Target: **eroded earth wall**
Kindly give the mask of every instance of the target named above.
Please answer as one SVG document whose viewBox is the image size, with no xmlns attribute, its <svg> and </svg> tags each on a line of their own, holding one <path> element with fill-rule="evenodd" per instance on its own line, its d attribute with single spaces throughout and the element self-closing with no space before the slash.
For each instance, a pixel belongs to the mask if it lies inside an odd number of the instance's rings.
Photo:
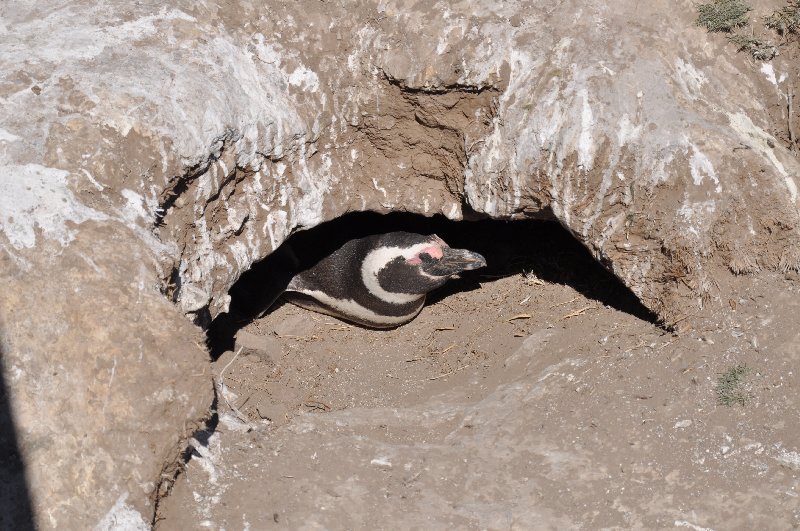
<svg viewBox="0 0 800 531">
<path fill-rule="evenodd" d="M 147 526 L 165 469 L 211 403 L 212 389 L 202 335 L 186 316 L 202 324 L 227 309 L 229 288 L 244 271 L 275 249 L 289 234 L 354 210 L 403 211 L 460 219 L 482 215 L 506 219 L 537 216 L 557 219 L 668 324 L 684 320 L 698 308 L 727 301 L 718 275 L 798 268 L 797 159 L 774 137 L 765 102 L 786 92 L 788 67 L 781 57 L 760 70 L 693 25 L 692 2 L 402 2 L 242 2 L 46 2 L 0 5 L 0 297 L 0 348 L 22 453 L 27 463 L 36 519 L 41 527 L 82 528 L 124 517 Z"/>
</svg>

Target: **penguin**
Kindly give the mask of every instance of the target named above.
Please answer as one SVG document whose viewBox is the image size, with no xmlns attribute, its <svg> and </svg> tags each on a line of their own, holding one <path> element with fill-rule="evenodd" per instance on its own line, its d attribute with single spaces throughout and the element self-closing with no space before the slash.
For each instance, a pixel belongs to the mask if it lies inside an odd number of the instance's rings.
<svg viewBox="0 0 800 531">
<path fill-rule="evenodd" d="M 486 260 L 480 254 L 466 250 L 452 248 L 436 235 L 424 235 L 407 232 L 390 232 L 351 240 L 310 267 L 294 275 L 285 290 L 284 298 L 293 304 L 366 327 L 380 329 L 394 328 L 413 320 L 423 308 L 427 294 L 443 285 L 450 279 L 462 272 L 486 267 Z"/>
</svg>

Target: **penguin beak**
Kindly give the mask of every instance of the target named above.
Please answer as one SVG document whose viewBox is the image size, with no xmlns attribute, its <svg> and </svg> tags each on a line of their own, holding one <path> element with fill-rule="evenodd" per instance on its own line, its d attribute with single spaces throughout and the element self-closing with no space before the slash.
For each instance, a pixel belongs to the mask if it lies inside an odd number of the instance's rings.
<svg viewBox="0 0 800 531">
<path fill-rule="evenodd" d="M 422 267 L 423 271 L 428 274 L 434 276 L 443 277 L 452 276 L 465 271 L 477 269 L 487 265 L 484 257 L 477 253 L 463 249 L 454 249 L 447 246 L 442 246 L 443 255 L 441 259 L 423 262 Z"/>
</svg>

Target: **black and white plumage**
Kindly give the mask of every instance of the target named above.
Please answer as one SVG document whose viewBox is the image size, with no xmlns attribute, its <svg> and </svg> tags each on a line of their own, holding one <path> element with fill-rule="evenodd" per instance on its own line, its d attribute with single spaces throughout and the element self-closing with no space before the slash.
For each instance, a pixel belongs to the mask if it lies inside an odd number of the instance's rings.
<svg viewBox="0 0 800 531">
<path fill-rule="evenodd" d="M 372 328 L 392 328 L 410 321 L 422 310 L 427 293 L 445 284 L 447 280 L 461 272 L 484 267 L 487 263 L 480 254 L 461 249 L 453 249 L 437 236 L 428 236 L 405 232 L 392 232 L 351 240 L 309 268 L 295 275 L 286 289 L 286 300 L 303 307 Z"/>
</svg>

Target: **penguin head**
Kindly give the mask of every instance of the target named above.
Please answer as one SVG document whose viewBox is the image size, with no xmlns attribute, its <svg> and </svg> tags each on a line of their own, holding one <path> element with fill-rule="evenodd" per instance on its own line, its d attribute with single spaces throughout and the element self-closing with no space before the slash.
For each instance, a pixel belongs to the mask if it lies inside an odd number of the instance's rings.
<svg viewBox="0 0 800 531">
<path fill-rule="evenodd" d="M 413 295 L 420 297 L 444 284 L 451 278 L 464 271 L 472 270 L 487 266 L 484 257 L 477 253 L 462 249 L 453 249 L 435 234 L 429 236 L 403 232 L 395 232 L 381 235 L 375 246 L 365 257 L 362 267 L 362 278 L 366 287 L 375 295 L 388 302 L 406 301 Z"/>
</svg>

